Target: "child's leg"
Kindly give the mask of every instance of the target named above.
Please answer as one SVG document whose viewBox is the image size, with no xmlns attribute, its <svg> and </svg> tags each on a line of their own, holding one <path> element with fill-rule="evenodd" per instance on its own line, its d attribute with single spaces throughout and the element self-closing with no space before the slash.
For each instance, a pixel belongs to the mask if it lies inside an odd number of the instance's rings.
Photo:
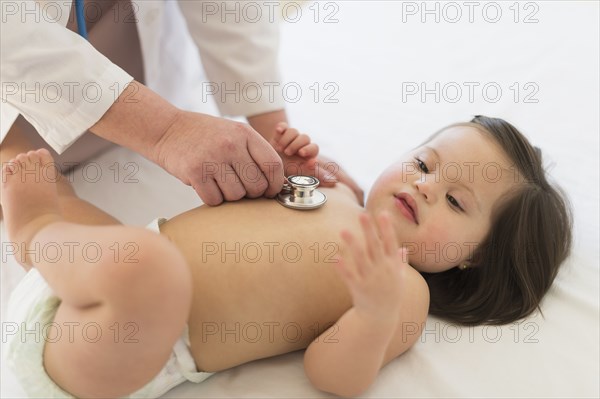
<svg viewBox="0 0 600 399">
<path fill-rule="evenodd" d="M 54 338 L 45 345 L 44 366 L 51 378 L 65 390 L 77 397 L 113 397 L 126 395 L 140 388 L 154 377 L 165 364 L 186 323 L 191 304 L 192 289 L 190 271 L 178 249 L 164 237 L 144 229 L 117 225 L 107 226 L 89 226 L 67 222 L 61 215 L 56 185 L 51 179 L 36 179 L 31 175 L 22 176 L 18 171 L 52 163 L 52 158 L 46 150 L 40 150 L 17 156 L 14 167 L 4 166 L 2 170 L 2 202 L 7 230 L 12 242 L 19 243 L 27 252 L 26 261 L 35 266 L 62 301 L 46 336 Z"/>
<path fill-rule="evenodd" d="M 88 202 L 78 198 L 67 178 L 59 174 L 56 185 L 59 196 L 59 205 L 63 218 L 68 221 L 84 224 L 100 225 L 113 224 L 121 224 L 118 220 Z M 15 158 L 18 154 L 25 153 L 34 149 L 29 141 L 18 129 L 15 124 L 10 130 L 0 146 L 0 164 L 4 165 L 10 160 Z M 0 220 L 2 211 L 0 206 Z"/>
</svg>

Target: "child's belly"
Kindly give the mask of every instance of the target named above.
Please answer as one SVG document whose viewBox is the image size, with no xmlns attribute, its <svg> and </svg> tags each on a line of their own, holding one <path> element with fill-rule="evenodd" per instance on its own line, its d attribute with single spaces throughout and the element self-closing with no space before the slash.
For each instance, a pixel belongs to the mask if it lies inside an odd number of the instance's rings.
<svg viewBox="0 0 600 399">
<path fill-rule="evenodd" d="M 353 231 L 359 230 L 358 215 L 362 210 L 346 187 L 338 184 L 337 189 L 323 189 L 329 200 L 321 209 L 307 211 L 290 210 L 269 199 L 244 200 L 215 207 L 200 207 L 175 217 L 161 226 L 161 232 L 169 237 L 180 249 L 189 263 L 193 276 L 194 294 L 189 323 L 192 352 L 199 370 L 217 371 L 253 360 L 305 348 L 312 340 L 333 323 L 352 305 L 349 293 L 333 268 L 334 257 L 339 251 L 339 232 L 344 228 Z M 328 339 L 335 340 L 334 334 Z"/>
</svg>

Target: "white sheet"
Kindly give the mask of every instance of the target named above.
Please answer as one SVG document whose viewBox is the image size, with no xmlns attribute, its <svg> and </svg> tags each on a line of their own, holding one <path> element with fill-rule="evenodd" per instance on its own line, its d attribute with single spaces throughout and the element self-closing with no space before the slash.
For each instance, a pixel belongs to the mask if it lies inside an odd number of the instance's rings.
<svg viewBox="0 0 600 399">
<path fill-rule="evenodd" d="M 304 8 L 300 21 L 283 25 L 281 61 L 285 82 L 296 82 L 304 92 L 299 101 L 287 106 L 293 125 L 310 134 L 323 152 L 340 162 L 366 189 L 390 162 L 438 128 L 453 122 L 467 120 L 474 114 L 504 117 L 521 129 L 542 149 L 552 175 L 567 191 L 575 209 L 575 248 L 541 306 L 545 316 L 535 315 L 519 325 L 485 328 L 459 329 L 430 316 L 425 336 L 410 351 L 387 366 L 364 397 L 599 397 L 599 205 L 599 7 L 597 2 L 533 2 L 520 4 L 520 20 L 534 10 L 538 23 L 514 23 L 513 2 L 498 2 L 504 16 L 493 25 L 482 18 L 483 1 L 474 10 L 475 23 L 468 23 L 468 10 L 461 1 L 462 20 L 450 24 L 450 7 L 436 24 L 431 14 L 423 24 L 419 14 L 402 19 L 403 6 L 421 7 L 421 2 L 351 2 L 319 3 L 319 23 L 315 23 L 314 9 Z M 114 149 L 95 160 L 105 173 L 98 183 L 91 183 L 80 169 L 73 174 L 78 194 L 125 222 L 142 226 L 157 216 L 170 217 L 199 204 L 193 191 L 141 157 L 125 149 Z M 166 394 L 164 398 L 220 397 L 318 397 L 327 396 L 311 387 L 303 372 L 301 352 L 247 364 L 216 375 L 199 385 L 185 383 Z M 430 89 L 436 81 L 442 85 L 455 81 L 466 90 L 463 82 L 497 83 L 504 92 L 496 104 L 485 100 L 477 89 L 472 103 L 465 96 L 455 104 L 429 95 L 424 103 L 414 96 L 402 101 L 402 84 L 425 82 Z M 211 110 L 211 106 L 196 99 L 197 87 L 178 85 L 179 90 L 169 90 L 171 99 L 193 110 Z M 1 265 L 3 312 L 9 292 L 23 274 L 11 258 Z M 127 162 L 138 164 L 137 183 L 114 183 L 109 167 L 117 161 L 123 173 Z M 2 367 L 1 397 L 23 397 L 23 392 L 7 369 Z M 532 92 L 523 86 L 529 82 L 538 86 L 537 103 L 523 103 L 523 95 Z M 323 86 L 330 81 L 340 89 L 334 96 L 338 103 L 323 103 L 323 96 L 333 92 Z M 522 97 L 515 103 L 510 86 L 518 81 Z M 316 103 L 310 86 L 319 83 L 321 97 Z M 336 10 L 337 23 L 323 23 L 324 17 Z M 488 5 L 488 18 L 495 16 Z M 437 3 L 441 13 L 446 3 Z"/>
</svg>

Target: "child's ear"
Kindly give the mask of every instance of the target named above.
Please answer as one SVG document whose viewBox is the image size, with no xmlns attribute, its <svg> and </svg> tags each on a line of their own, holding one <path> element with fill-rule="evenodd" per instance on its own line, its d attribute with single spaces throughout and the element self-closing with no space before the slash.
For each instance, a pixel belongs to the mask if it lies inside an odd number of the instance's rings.
<svg viewBox="0 0 600 399">
<path fill-rule="evenodd" d="M 481 264 L 483 255 L 480 249 L 481 249 L 481 245 L 478 245 L 473 251 L 473 252 L 469 258 L 464 262 L 462 263 L 468 263 L 468 267 L 474 268 L 479 267 Z"/>
</svg>

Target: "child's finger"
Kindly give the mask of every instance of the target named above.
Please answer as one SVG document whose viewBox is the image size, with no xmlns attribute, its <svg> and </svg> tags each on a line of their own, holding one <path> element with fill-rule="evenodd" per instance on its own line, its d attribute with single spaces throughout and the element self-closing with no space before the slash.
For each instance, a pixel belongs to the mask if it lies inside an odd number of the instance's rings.
<svg viewBox="0 0 600 399">
<path fill-rule="evenodd" d="M 297 153 L 301 148 L 307 146 L 311 142 L 309 136 L 305 134 L 301 134 L 295 138 L 286 148 L 284 152 L 286 155 L 290 156 Z"/>
<path fill-rule="evenodd" d="M 278 146 L 281 152 L 282 151 L 287 148 L 290 143 L 300 134 L 297 130 L 298 129 L 289 128 L 282 132 L 279 136 L 275 141 L 278 145 Z"/>
<path fill-rule="evenodd" d="M 301 148 L 298 152 L 299 155 L 305 158 L 312 158 L 317 156 L 319 151 L 319 146 L 315 143 L 311 143 Z"/>
<path fill-rule="evenodd" d="M 278 133 L 282 133 L 288 128 L 288 124 L 285 122 L 279 122 L 276 126 L 276 132 Z"/>
<path fill-rule="evenodd" d="M 364 213 L 359 216 L 365 237 L 367 245 L 367 252 L 371 260 L 376 260 L 380 259 L 382 254 L 381 245 L 374 226 L 372 222 L 369 214 Z"/>
<path fill-rule="evenodd" d="M 337 262 L 333 263 L 334 268 L 338 274 L 339 274 L 346 284 L 352 284 L 355 280 L 355 276 L 353 272 L 348 268 L 347 263 L 342 256 L 337 256 L 333 259 Z"/>
<path fill-rule="evenodd" d="M 397 241 L 396 234 L 391 223 L 389 214 L 387 212 L 383 212 L 378 218 L 380 230 L 382 234 L 383 245 L 384 249 L 384 253 L 389 256 L 393 256 L 395 251 L 398 246 Z"/>
<path fill-rule="evenodd" d="M 352 234 L 346 231 L 342 231 L 341 235 L 346 244 L 347 251 L 344 251 L 347 253 L 346 260 L 346 264 L 349 270 L 353 270 L 352 271 L 357 279 L 360 276 L 364 276 L 368 268 L 367 260 L 364 252 L 361 246 L 357 241 Z"/>
<path fill-rule="evenodd" d="M 402 247 L 397 250 L 398 257 L 400 258 L 401 262 L 408 265 L 408 251 L 406 247 Z"/>
<path fill-rule="evenodd" d="M 281 138 L 284 132 L 285 133 L 288 129 L 288 127 L 286 123 L 285 122 L 281 122 L 277 124 L 275 130 L 275 134 L 273 138 L 277 143 Z"/>
</svg>

